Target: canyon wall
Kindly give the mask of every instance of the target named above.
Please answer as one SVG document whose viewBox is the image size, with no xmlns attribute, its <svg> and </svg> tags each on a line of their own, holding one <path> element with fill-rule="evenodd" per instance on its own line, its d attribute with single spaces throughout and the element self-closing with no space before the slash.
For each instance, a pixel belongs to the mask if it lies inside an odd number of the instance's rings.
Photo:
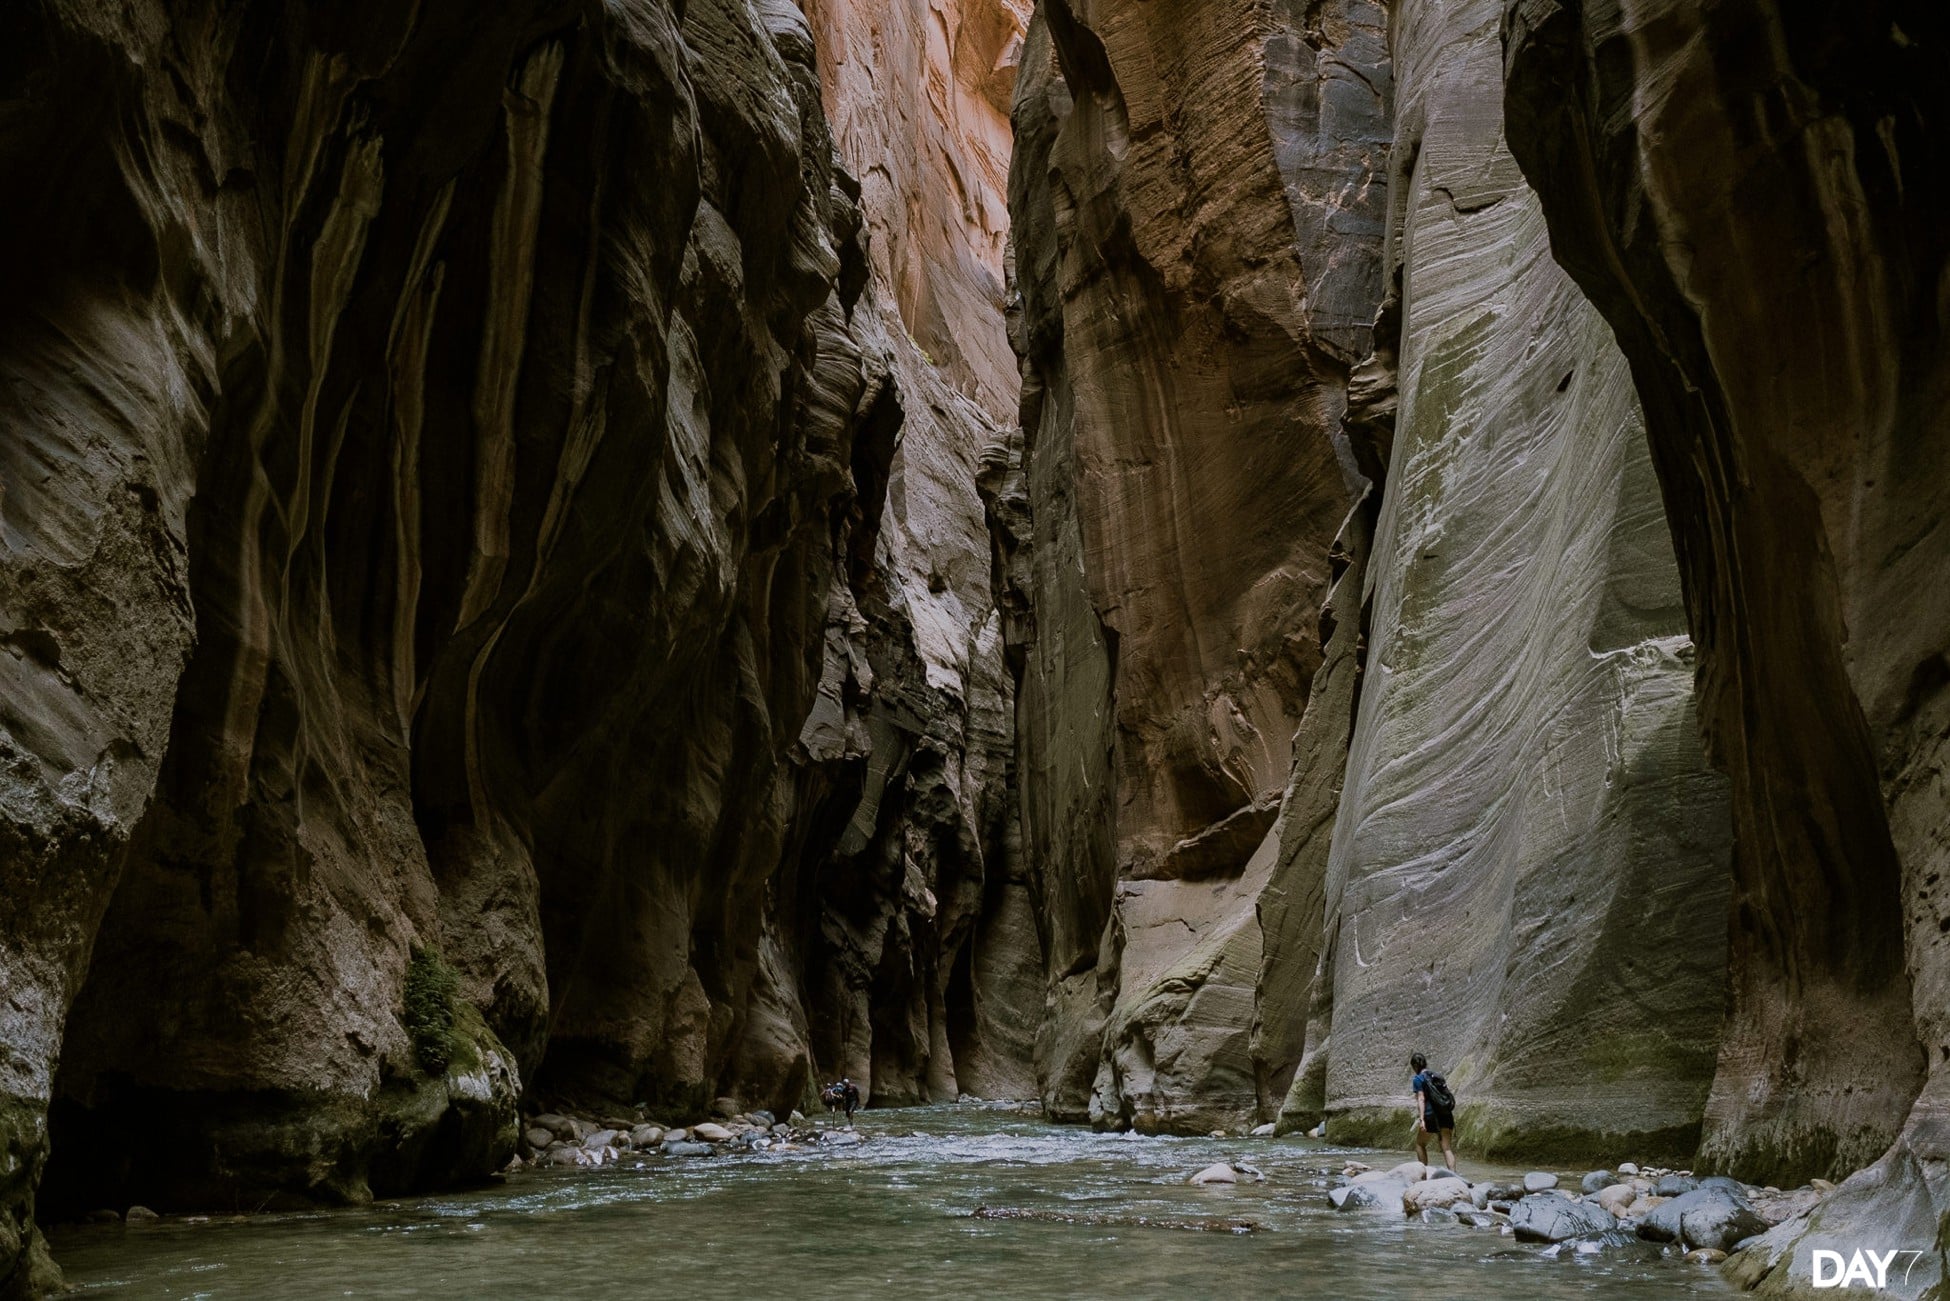
<svg viewBox="0 0 1950 1301">
<path fill-rule="evenodd" d="M 1150 1129 L 1206 1129 L 1254 1114 L 1260 1088 L 1250 1045 L 1260 947 L 1255 905 L 1272 859 L 1271 831 L 1291 764 L 1293 734 L 1321 659 L 1318 625 L 1331 544 L 1352 499 L 1353 464 L 1337 439 L 1349 365 L 1363 354 L 1378 292 L 1380 190 L 1373 178 L 1385 132 L 1386 81 L 1355 76 L 1321 49 L 1324 41 L 1379 44 L 1371 4 L 1332 5 L 1333 36 L 1300 31 L 1300 10 L 1244 3 L 1047 3 L 1038 7 L 1019 70 L 1010 204 L 1020 305 L 1011 327 L 1024 367 L 1020 444 L 999 454 L 997 477 L 1032 523 L 1027 534 L 1004 523 L 999 566 L 1025 615 L 1013 624 L 1026 850 L 1045 883 L 1051 983 L 1038 1057 L 1051 1115 Z M 1300 247 L 1296 209 L 1319 242 Z"/>
<path fill-rule="evenodd" d="M 1938 5 L 1887 2 L 1825 11 L 1759 0 L 1703 8 L 1661 0 L 1525 0 L 1507 5 L 1507 69 L 1511 145 L 1543 197 L 1556 253 L 1607 318 L 1632 364 L 1675 539 L 1701 661 L 1700 708 L 1709 748 L 1731 777 L 1736 840 L 1729 1019 L 1706 1117 L 1701 1163 L 1776 1182 L 1863 1167 L 1813 1219 L 1783 1226 L 1740 1269 L 1786 1291 L 1808 1283 L 1809 1246 L 1923 1249 L 1899 1290 L 1909 1296 L 1940 1287 L 1950 1151 L 1950 990 L 1946 754 L 1950 739 L 1950 608 L 1941 597 L 1950 578 L 1946 317 L 1945 160 L 1950 151 L 1950 31 Z"/>
<path fill-rule="evenodd" d="M 676 1110 L 799 1103 L 818 1069 L 849 1069 L 890 1098 L 1032 1088 L 1018 986 L 1043 983 L 1010 783 L 1012 707 L 975 470 L 1014 394 L 998 324 L 937 364 L 896 311 L 901 275 L 868 257 L 865 229 L 930 196 L 925 175 L 868 202 L 836 157 L 805 17 L 779 3 L 463 6 L 93 5 L 76 0 L 9 12 L 0 164 L 22 198 L 4 214 L 10 292 L 0 324 L 0 611 L 4 611 L 0 889 L 0 1293 L 33 1290 L 50 1277 L 32 1225 L 37 1182 L 55 1213 L 139 1199 L 162 1208 L 353 1200 L 483 1174 L 513 1151 L 517 1097 Z M 939 261 L 919 302 L 1001 294 L 994 196 L 908 211 L 911 230 L 974 228 L 980 257 Z M 990 69 L 1006 64 L 1012 9 L 971 5 Z"/>
<path fill-rule="evenodd" d="M 1457 1137 L 1468 1151 L 1489 1155 L 1627 1152 L 1685 1160 L 1696 1144 L 1722 1016 L 1729 841 L 1724 780 L 1706 768 L 1692 709 L 1693 660 L 1674 560 L 1628 369 L 1603 320 L 1550 257 L 1543 212 L 1502 143 L 1499 3 L 1397 2 L 1391 12 L 1396 96 L 1390 270 L 1399 272 L 1398 412 L 1369 569 L 1367 666 L 1326 871 L 1331 897 L 1324 1081 L 1302 1080 L 1288 1112 L 1326 1120 L 1337 1141 L 1398 1142 L 1408 1053 L 1420 1049 L 1444 1072 L 1461 1099 Z"/>
</svg>

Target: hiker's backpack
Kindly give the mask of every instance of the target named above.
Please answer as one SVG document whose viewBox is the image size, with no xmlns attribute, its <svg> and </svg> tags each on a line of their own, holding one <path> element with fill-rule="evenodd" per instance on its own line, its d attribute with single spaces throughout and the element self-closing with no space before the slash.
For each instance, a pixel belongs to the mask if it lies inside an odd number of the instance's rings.
<svg viewBox="0 0 1950 1301">
<path fill-rule="evenodd" d="M 1456 1098 L 1441 1074 L 1430 1072 L 1427 1077 L 1426 1088 L 1429 1099 L 1437 1110 L 1444 1113 L 1453 1113 L 1456 1105 Z"/>
</svg>

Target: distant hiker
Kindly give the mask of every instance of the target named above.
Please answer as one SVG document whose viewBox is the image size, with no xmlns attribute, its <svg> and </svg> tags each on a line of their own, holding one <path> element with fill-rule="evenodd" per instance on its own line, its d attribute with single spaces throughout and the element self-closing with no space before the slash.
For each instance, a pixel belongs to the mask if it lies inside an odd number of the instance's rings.
<svg viewBox="0 0 1950 1301">
<path fill-rule="evenodd" d="M 1409 1060 L 1414 1073 L 1412 1084 L 1416 1122 L 1414 1138 L 1418 1161 L 1427 1166 L 1430 1135 L 1438 1136 L 1446 1167 L 1453 1172 L 1457 1168 L 1453 1145 L 1455 1097 L 1441 1074 L 1429 1070 L 1425 1054 L 1416 1051 Z"/>
<path fill-rule="evenodd" d="M 844 1110 L 847 1121 L 851 1125 L 854 1113 L 860 1107 L 861 1097 L 859 1089 L 849 1078 L 843 1077 L 838 1081 L 828 1085 L 821 1092 L 821 1100 L 829 1113 L 836 1110 Z"/>
</svg>

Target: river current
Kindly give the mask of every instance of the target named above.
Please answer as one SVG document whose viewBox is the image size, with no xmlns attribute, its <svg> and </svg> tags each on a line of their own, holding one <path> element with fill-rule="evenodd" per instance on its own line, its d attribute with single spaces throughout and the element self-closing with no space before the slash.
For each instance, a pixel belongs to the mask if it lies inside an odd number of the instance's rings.
<svg viewBox="0 0 1950 1301">
<path fill-rule="evenodd" d="M 91 1298 L 812 1298 L 907 1297 L 998 1298 L 1288 1296 L 1402 1301 L 1403 1297 L 1645 1300 L 1735 1294 L 1715 1271 L 1674 1260 L 1550 1259 L 1493 1231 L 1331 1210 L 1321 1181 L 1349 1158 L 1392 1166 L 1413 1153 L 1375 1154 L 1302 1139 L 1157 1138 L 1099 1134 L 990 1105 L 862 1112 L 859 1128 L 868 1141 L 852 1148 L 674 1158 L 643 1154 L 598 1171 L 535 1170 L 485 1189 L 324 1212 L 54 1229 L 53 1251 L 79 1295 Z M 1221 1159 L 1251 1163 L 1267 1180 L 1214 1187 L 1187 1186 L 1187 1175 Z M 1509 1171 L 1467 1159 L 1461 1172 L 1473 1179 Z"/>
</svg>

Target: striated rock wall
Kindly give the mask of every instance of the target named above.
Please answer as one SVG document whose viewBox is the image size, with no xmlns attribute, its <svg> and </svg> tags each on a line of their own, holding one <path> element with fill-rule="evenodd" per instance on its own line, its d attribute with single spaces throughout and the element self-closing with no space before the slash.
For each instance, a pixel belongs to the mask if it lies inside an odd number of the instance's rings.
<svg viewBox="0 0 1950 1301">
<path fill-rule="evenodd" d="M 794 7 L 733 0 L 289 12 L 271 5 L 99 7 L 75 0 L 10 13 L 0 91 L 0 164 L 24 198 L 3 216 L 12 286 L 0 325 L 0 621 L 9 645 L 0 702 L 0 992 L 0 1293 L 33 1289 L 49 1276 L 31 1226 L 38 1180 L 51 1208 L 351 1200 L 485 1172 L 507 1158 L 520 1093 L 618 1106 L 794 1105 L 820 1069 L 877 1080 L 882 1098 L 1030 1089 L 1023 990 L 1042 986 L 1009 772 L 1011 701 L 975 469 L 1013 390 L 990 342 L 935 364 L 902 324 L 894 284 L 920 283 L 939 314 L 999 293 L 998 204 L 940 205 L 924 167 L 864 205 L 828 133 L 811 27 Z M 920 200 L 908 229 L 975 232 L 915 277 L 868 259 L 864 228 Z M 989 36 L 1013 10 L 971 6 Z"/>
<path fill-rule="evenodd" d="M 1502 143 L 1499 5 L 1401 2 L 1391 10 L 1397 98 L 1391 258 L 1400 264 L 1399 408 L 1367 579 L 1371 609 L 1365 674 L 1328 863 L 1332 1000 L 1323 1086 L 1304 1080 L 1337 1139 L 1398 1142 L 1409 1051 L 1426 1051 L 1463 1098 L 1458 1139 L 1467 1150 L 1491 1154 L 1627 1151 L 1689 1156 L 1711 1076 L 1721 1016 L 1729 842 L 1724 781 L 1706 768 L 1692 713 L 1692 662 L 1678 580 L 1628 369 L 1603 320 L 1550 258 L 1543 212 Z"/>
<path fill-rule="evenodd" d="M 1337 434 L 1349 364 L 1363 355 L 1378 293 L 1379 189 L 1374 182 L 1385 132 L 1386 78 L 1336 55 L 1379 56 L 1373 5 L 1289 6 L 1056 2 L 1039 6 L 1019 71 L 1011 206 L 1020 307 L 1014 341 L 1024 360 L 1021 465 L 1032 536 L 1005 539 L 1003 569 L 1027 588 L 1014 641 L 1020 660 L 1019 728 L 1026 849 L 1044 877 L 1052 984 L 1038 1061 L 1053 1114 L 1149 1128 L 1203 1129 L 1253 1113 L 1260 1091 L 1249 1042 L 1260 945 L 1254 907 L 1273 855 L 1261 849 L 1288 779 L 1293 734 L 1321 657 L 1317 620 L 1327 584 L 1327 551 L 1352 497 Z"/>
<path fill-rule="evenodd" d="M 1950 1127 L 1945 1106 L 1950 928 L 1944 896 L 1950 614 L 1941 597 L 1950 563 L 1944 532 L 1950 449 L 1942 288 L 1950 247 L 1942 194 L 1950 139 L 1950 34 L 1936 5 L 1885 3 L 1825 11 L 1758 0 L 1702 8 L 1656 0 L 1526 0 L 1506 6 L 1511 144 L 1546 202 L 1556 253 L 1607 317 L 1632 363 L 1677 546 L 1701 662 L 1701 714 L 1709 747 L 1731 777 L 1736 834 L 1730 1015 L 1706 1118 L 1702 1162 L 1777 1182 L 1868 1166 L 1810 1222 L 1784 1227 L 1742 1269 L 1784 1290 L 1807 1284 L 1808 1246 L 1852 1247 L 1864 1237 L 1927 1253 L 1902 1286 L 1909 1296 L 1940 1286 Z"/>
</svg>

